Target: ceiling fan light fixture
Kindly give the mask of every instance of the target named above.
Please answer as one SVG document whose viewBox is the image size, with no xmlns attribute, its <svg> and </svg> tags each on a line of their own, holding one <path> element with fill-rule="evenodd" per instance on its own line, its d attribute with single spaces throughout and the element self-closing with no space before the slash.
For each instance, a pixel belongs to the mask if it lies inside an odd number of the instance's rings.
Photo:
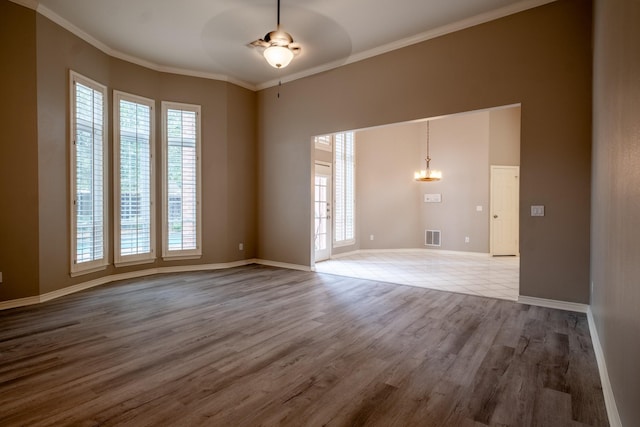
<svg viewBox="0 0 640 427">
<path fill-rule="evenodd" d="M 294 53 L 287 47 L 275 45 L 271 45 L 264 50 L 263 54 L 266 60 L 272 67 L 280 69 L 280 68 L 284 68 L 290 63 L 294 56 Z"/>
<path fill-rule="evenodd" d="M 285 47 L 294 42 L 290 34 L 280 29 L 279 23 L 277 30 L 269 32 L 265 35 L 264 40 L 272 45 L 284 46 Z"/>
<path fill-rule="evenodd" d="M 263 55 L 269 65 L 277 69 L 285 68 L 291 62 L 295 55 L 299 54 L 301 50 L 300 44 L 294 42 L 292 36 L 287 32 L 282 30 L 280 26 L 280 0 L 277 0 L 277 25 L 276 30 L 270 32 L 265 35 L 264 39 L 259 39 L 249 43 L 249 46 L 264 49 Z"/>
</svg>

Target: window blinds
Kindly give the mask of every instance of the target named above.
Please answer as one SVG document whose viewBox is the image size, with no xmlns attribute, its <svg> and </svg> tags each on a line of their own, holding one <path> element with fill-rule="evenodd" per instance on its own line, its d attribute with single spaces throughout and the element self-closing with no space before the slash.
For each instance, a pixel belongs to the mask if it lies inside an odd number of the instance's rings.
<svg viewBox="0 0 640 427">
<path fill-rule="evenodd" d="M 355 140 L 353 131 L 335 134 L 334 160 L 335 180 L 334 229 L 334 243 L 339 244 L 347 244 L 355 241 Z"/>
<path fill-rule="evenodd" d="M 197 155 L 199 138 L 197 133 L 199 129 L 196 111 L 168 108 L 166 112 L 166 193 L 167 197 L 166 216 L 167 247 L 168 251 L 180 251 L 198 249 L 198 160 Z"/>
<path fill-rule="evenodd" d="M 104 95 L 102 91 L 80 82 L 74 75 L 73 94 L 74 105 L 73 114 L 73 163 L 76 169 L 73 171 L 74 209 L 73 223 L 75 252 L 74 257 L 74 265 L 105 259 L 105 170 L 104 147 Z"/>
<path fill-rule="evenodd" d="M 118 219 L 119 231 L 119 251 L 116 260 L 153 258 L 153 203 L 152 124 L 152 101 L 136 102 L 134 98 L 122 93 L 116 93 L 115 97 L 117 101 L 119 122 L 116 146 L 118 150 L 119 186 L 115 195 L 116 202 L 119 206 Z"/>
</svg>

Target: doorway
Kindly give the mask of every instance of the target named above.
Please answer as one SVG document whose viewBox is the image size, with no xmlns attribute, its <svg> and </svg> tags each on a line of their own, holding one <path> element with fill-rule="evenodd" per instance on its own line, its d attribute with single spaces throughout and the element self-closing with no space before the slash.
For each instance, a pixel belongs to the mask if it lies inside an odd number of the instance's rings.
<svg viewBox="0 0 640 427">
<path fill-rule="evenodd" d="M 314 261 L 317 262 L 329 259 L 331 255 L 331 216 L 332 186 L 332 164 L 324 162 L 315 162 L 314 191 Z"/>
<path fill-rule="evenodd" d="M 443 170 L 443 180 L 419 185 L 412 179 L 413 172 L 424 165 L 426 133 L 425 119 L 355 130 L 358 146 L 355 168 L 357 201 L 355 239 L 352 245 L 334 248 L 334 237 L 330 234 L 326 249 L 322 248 L 322 220 L 314 195 L 319 161 L 331 166 L 333 156 L 332 149 L 319 146 L 317 137 L 312 139 L 310 217 L 310 244 L 312 267 L 315 271 L 356 277 L 371 278 L 355 275 L 358 270 L 373 275 L 372 265 L 385 267 L 375 271 L 375 278 L 400 283 L 463 292 L 516 299 L 519 294 L 519 183 L 507 188 L 516 192 L 510 196 L 515 201 L 513 213 L 509 217 L 509 211 L 493 213 L 491 202 L 491 165 L 515 166 L 515 181 L 519 181 L 520 143 L 520 105 L 510 105 L 431 118 L 430 137 L 434 165 Z M 441 247 L 434 249 L 424 247 L 424 230 L 440 230 L 442 234 Z M 501 235 L 512 243 L 510 249 L 492 244 L 491 227 L 501 222 L 503 226 Z M 469 255 L 473 259 L 461 270 L 448 260 L 441 271 L 435 271 L 434 266 L 447 255 L 457 259 Z M 487 261 L 487 274 L 482 273 L 478 264 Z M 435 195 L 439 201 L 431 203 L 427 200 L 429 195 Z M 337 179 L 327 172 L 334 186 Z M 466 273 L 465 277 L 455 276 L 460 271 Z M 493 215 L 498 215 L 494 225 Z"/>
<path fill-rule="evenodd" d="M 490 176 L 490 250 L 491 256 L 519 256 L 519 166 L 500 166 L 492 165 Z"/>
</svg>

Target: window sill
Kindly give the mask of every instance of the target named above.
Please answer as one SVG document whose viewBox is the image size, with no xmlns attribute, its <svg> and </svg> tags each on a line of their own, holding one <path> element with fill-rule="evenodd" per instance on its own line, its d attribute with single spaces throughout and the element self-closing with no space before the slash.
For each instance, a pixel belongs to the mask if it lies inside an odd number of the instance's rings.
<svg viewBox="0 0 640 427">
<path fill-rule="evenodd" d="M 355 238 L 354 240 L 345 241 L 341 242 L 334 242 L 332 247 L 335 248 L 339 248 L 343 247 L 352 246 L 356 244 Z"/>
<path fill-rule="evenodd" d="M 76 277 L 96 272 L 101 271 L 106 269 L 108 265 L 104 265 L 90 268 L 79 270 L 69 272 L 71 277 Z"/>
<path fill-rule="evenodd" d="M 117 268 L 135 265 L 154 263 L 156 260 L 156 258 L 151 258 L 149 259 L 134 260 L 128 261 L 118 261 L 114 263 L 115 267 Z"/>
<path fill-rule="evenodd" d="M 191 260 L 203 258 L 201 254 L 192 254 L 190 255 L 164 255 L 162 258 L 163 261 L 184 260 Z"/>
</svg>

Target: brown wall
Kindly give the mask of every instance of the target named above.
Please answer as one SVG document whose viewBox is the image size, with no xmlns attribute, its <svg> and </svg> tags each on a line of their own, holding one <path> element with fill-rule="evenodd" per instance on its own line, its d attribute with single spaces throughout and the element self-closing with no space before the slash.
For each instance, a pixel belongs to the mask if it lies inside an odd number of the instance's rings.
<svg viewBox="0 0 640 427">
<path fill-rule="evenodd" d="M 257 193 L 256 189 L 257 169 L 257 131 L 256 127 L 257 117 L 256 97 L 255 93 L 227 83 L 227 180 L 227 188 L 230 188 L 227 199 L 227 207 L 228 223 L 227 230 L 227 255 L 230 260 L 248 259 L 256 256 L 257 240 Z M 243 243 L 244 247 L 243 252 L 238 250 L 238 243 Z"/>
<path fill-rule="evenodd" d="M 521 295 L 585 303 L 589 300 L 589 241 L 591 118 L 591 3 L 583 0 L 561 0 L 546 5 L 283 85 L 280 98 L 276 96 L 277 87 L 259 91 L 259 238 L 258 257 L 266 259 L 304 265 L 310 264 L 310 231 L 311 157 L 309 137 L 328 132 L 362 128 L 521 102 Z M 531 204 L 547 205 L 547 216 L 541 219 L 527 216 Z"/>
<path fill-rule="evenodd" d="M 489 161 L 490 165 L 510 166 L 520 166 L 520 136 L 521 128 L 520 123 L 521 109 L 519 105 L 514 107 L 490 110 L 489 123 L 490 144 L 489 151 Z"/>
<path fill-rule="evenodd" d="M 37 208 L 39 216 L 39 264 L 40 268 L 39 283 L 39 293 L 44 293 L 65 287 L 71 284 L 102 276 L 102 273 L 81 276 L 74 279 L 69 278 L 70 264 L 70 232 L 69 135 L 69 68 L 105 85 L 109 85 L 109 57 L 37 13 L 36 18 L 37 52 L 38 66 L 37 70 L 38 88 L 37 106 L 38 112 L 38 181 L 40 196 Z M 108 107 L 108 118 L 111 125 L 111 91 L 109 87 Z M 106 130 L 110 140 L 112 130 L 110 124 Z M 108 167 L 112 166 L 110 149 Z M 111 251 L 113 245 L 111 240 L 109 244 Z M 110 220 L 110 230 L 114 223 Z M 109 259 L 113 260 L 112 251 Z"/>
<path fill-rule="evenodd" d="M 221 263 L 253 258 L 256 254 L 256 93 L 225 82 L 161 73 L 110 57 L 42 16 L 8 1 L 2 1 L 2 52 L 11 68 L 2 69 L 2 80 L 10 83 L 12 102 L 3 104 L 20 113 L 19 120 L 15 117 L 6 125 L 12 140 L 24 140 L 20 145 L 2 143 L 3 178 L 1 185 L 3 200 L 9 200 L 14 209 L 4 207 L 0 213 L 2 238 L 0 267 L 5 279 L 0 288 L 0 301 L 45 293 L 107 275 L 164 266 Z M 70 278 L 69 170 L 69 69 L 108 86 L 109 148 L 109 173 L 112 177 L 112 94 L 114 89 L 156 99 L 156 201 L 161 201 L 160 151 L 161 100 L 198 104 L 202 106 L 202 173 L 203 257 L 198 260 L 164 262 L 159 259 L 153 264 L 116 268 L 111 266 L 104 271 Z M 161 254 L 161 211 L 157 209 L 156 253 Z M 113 262 L 113 244 L 110 238 L 109 259 Z M 24 185 L 15 186 L 16 177 L 21 175 Z M 108 221 L 113 231 L 113 213 Z M 244 243 L 244 251 L 238 249 L 238 243 Z"/>
<path fill-rule="evenodd" d="M 8 1 L 0 1 L 0 84 L 3 101 L 0 105 L 0 127 L 2 134 L 0 141 L 0 271 L 4 277 L 0 286 L 0 300 L 16 299 L 36 294 L 38 290 L 38 150 L 37 140 L 35 12 Z"/>
<path fill-rule="evenodd" d="M 640 2 L 629 0 L 596 0 L 595 5 L 594 103 L 594 125 L 592 231 L 591 279 L 593 283 L 591 306 L 619 413 L 624 426 L 636 426 L 640 417 L 640 319 L 640 63 Z"/>
</svg>

